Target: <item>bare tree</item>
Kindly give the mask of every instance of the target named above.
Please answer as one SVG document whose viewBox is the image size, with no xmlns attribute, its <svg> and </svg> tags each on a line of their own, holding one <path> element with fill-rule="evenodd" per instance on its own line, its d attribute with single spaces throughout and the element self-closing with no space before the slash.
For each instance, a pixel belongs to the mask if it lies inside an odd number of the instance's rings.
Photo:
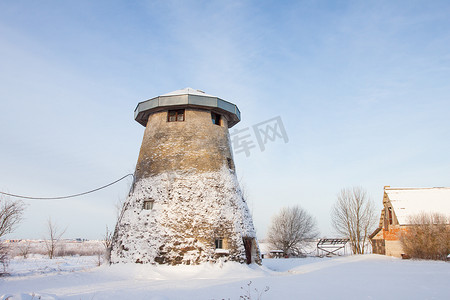
<svg viewBox="0 0 450 300">
<path fill-rule="evenodd" d="M 338 195 L 337 200 L 332 209 L 331 216 L 332 224 L 337 233 L 349 239 L 353 254 L 364 254 L 365 250 L 365 246 L 368 241 L 368 238 L 376 223 L 375 210 L 373 203 L 363 188 L 359 187 L 342 189 Z"/>
<path fill-rule="evenodd" d="M 25 207 L 22 201 L 14 201 L 4 197 L 0 196 L 0 238 L 7 234 L 12 232 L 15 228 L 17 224 L 21 221 Z"/>
<path fill-rule="evenodd" d="M 0 265 L 1 263 L 3 267 L 3 271 L 0 271 L 0 276 L 7 274 L 8 260 L 8 248 L 1 240 L 4 235 L 11 233 L 22 219 L 23 214 L 25 207 L 22 201 L 14 201 L 0 195 Z"/>
<path fill-rule="evenodd" d="M 65 230 L 60 230 L 57 226 L 57 225 L 52 222 L 51 218 L 49 218 L 47 222 L 47 231 L 48 237 L 45 241 L 47 252 L 48 255 L 50 259 L 53 259 L 56 253 L 56 250 L 61 238 L 65 232 L 67 228 L 63 229 Z"/>
<path fill-rule="evenodd" d="M 317 224 L 315 219 L 303 209 L 297 205 L 292 207 L 283 207 L 278 214 L 274 215 L 267 234 L 267 239 L 271 246 L 278 250 L 282 250 L 285 255 L 292 255 L 297 256 L 302 254 L 305 240 L 317 237 L 318 233 Z"/>
<path fill-rule="evenodd" d="M 421 259 L 446 260 L 447 256 L 450 252 L 450 226 L 448 223 L 448 219 L 445 215 L 437 213 L 431 214 L 423 213 L 411 217 L 409 221 L 410 225 L 408 226 L 406 231 L 402 233 L 401 240 L 403 250 L 409 257 Z"/>
</svg>

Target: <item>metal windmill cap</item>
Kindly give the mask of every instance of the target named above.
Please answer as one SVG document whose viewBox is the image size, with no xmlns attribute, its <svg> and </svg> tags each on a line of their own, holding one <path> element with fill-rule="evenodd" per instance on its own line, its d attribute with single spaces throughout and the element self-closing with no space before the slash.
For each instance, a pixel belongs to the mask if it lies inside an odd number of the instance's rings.
<svg viewBox="0 0 450 300">
<path fill-rule="evenodd" d="M 139 103 L 136 108 L 134 113 L 136 121 L 142 125 L 147 126 L 148 118 L 151 113 L 168 109 L 173 109 L 189 107 L 203 108 L 212 110 L 227 117 L 228 121 L 228 127 L 230 128 L 239 122 L 241 118 L 239 109 L 236 105 L 232 103 L 206 93 L 200 90 L 189 88 L 178 90 L 150 99 Z"/>
<path fill-rule="evenodd" d="M 167 96 L 187 95 L 185 94 L 201 96 L 210 97 L 217 97 L 212 95 L 206 94 L 204 91 L 188 87 L 183 89 L 182 89 L 167 93 L 163 95 L 161 95 L 162 97 Z"/>
</svg>

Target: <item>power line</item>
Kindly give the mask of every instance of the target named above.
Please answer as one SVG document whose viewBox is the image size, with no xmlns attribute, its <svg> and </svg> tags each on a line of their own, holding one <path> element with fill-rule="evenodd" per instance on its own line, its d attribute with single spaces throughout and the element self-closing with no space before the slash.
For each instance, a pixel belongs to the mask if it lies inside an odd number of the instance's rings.
<svg viewBox="0 0 450 300">
<path fill-rule="evenodd" d="M 26 199 L 41 200 L 57 200 L 71 198 L 80 196 L 95 192 L 110 186 L 124 179 L 129 176 L 132 176 L 134 179 L 134 175 L 130 173 L 124 176 L 117 180 L 108 184 L 97 188 L 92 190 L 87 191 L 82 193 L 65 196 L 55 197 L 38 197 L 24 196 L 2 192 L 0 190 L 0 194 L 1 194 L 13 197 Z"/>
</svg>

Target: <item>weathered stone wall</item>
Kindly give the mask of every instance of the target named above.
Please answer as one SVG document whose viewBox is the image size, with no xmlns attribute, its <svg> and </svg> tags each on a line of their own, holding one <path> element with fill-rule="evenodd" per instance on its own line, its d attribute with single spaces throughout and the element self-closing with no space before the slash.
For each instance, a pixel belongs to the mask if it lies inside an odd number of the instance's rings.
<svg viewBox="0 0 450 300">
<path fill-rule="evenodd" d="M 385 247 L 386 255 L 390 256 L 399 257 L 403 257 L 401 256 L 404 252 L 402 248 L 401 242 L 398 240 L 385 240 Z"/>
<path fill-rule="evenodd" d="M 234 164 L 230 146 L 227 123 L 227 119 L 223 118 L 221 127 L 212 123 L 210 111 L 190 108 L 185 108 L 185 121 L 179 122 L 167 122 L 167 111 L 163 111 L 155 113 L 149 116 L 148 123 L 145 130 L 141 148 L 136 168 L 136 181 L 146 177 L 169 171 L 182 170 L 195 170 L 199 172 L 204 172 L 217 171 L 225 164 L 227 164 L 227 158 L 232 160 L 232 167 L 234 170 Z"/>
<path fill-rule="evenodd" d="M 376 254 L 380 254 L 384 255 L 386 254 L 385 249 L 385 241 L 383 235 L 383 229 L 381 228 L 376 235 L 371 238 L 372 248 L 372 253 Z"/>
</svg>

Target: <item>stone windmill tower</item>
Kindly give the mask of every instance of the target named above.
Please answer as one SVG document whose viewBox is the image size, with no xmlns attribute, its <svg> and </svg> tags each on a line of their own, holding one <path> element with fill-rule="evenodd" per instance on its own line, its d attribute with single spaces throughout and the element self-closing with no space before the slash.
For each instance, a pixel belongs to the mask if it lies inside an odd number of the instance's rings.
<svg viewBox="0 0 450 300">
<path fill-rule="evenodd" d="M 115 230 L 111 252 L 111 263 L 130 262 L 136 263 L 183 264 L 196 264 L 209 261 L 237 261 L 243 263 L 260 263 L 261 259 L 251 216 L 238 184 L 231 149 L 228 129 L 240 121 L 240 113 L 236 105 L 198 90 L 188 88 L 179 90 L 139 103 L 135 111 L 135 120 L 146 127 L 135 172 L 135 181 L 123 209 Z"/>
</svg>

